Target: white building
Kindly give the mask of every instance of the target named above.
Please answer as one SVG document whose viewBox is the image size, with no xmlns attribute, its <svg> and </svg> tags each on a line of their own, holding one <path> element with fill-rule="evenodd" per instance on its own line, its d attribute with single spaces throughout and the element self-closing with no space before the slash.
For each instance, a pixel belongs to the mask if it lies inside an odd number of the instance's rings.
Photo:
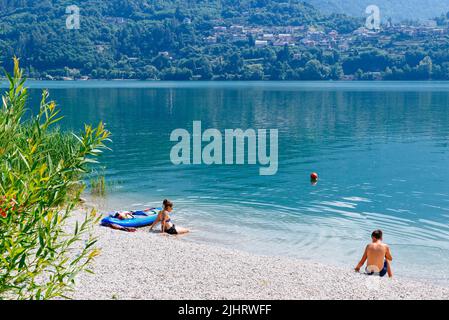
<svg viewBox="0 0 449 320">
<path fill-rule="evenodd" d="M 227 29 L 227 27 L 223 26 L 215 26 L 213 29 L 214 31 L 219 32 L 225 32 Z"/>
<path fill-rule="evenodd" d="M 205 37 L 207 38 L 205 39 L 208 44 L 213 44 L 217 43 L 217 37 L 213 36 L 207 36 L 209 37 Z"/>
<path fill-rule="evenodd" d="M 264 47 L 268 45 L 268 41 L 266 40 L 255 40 L 255 46 L 258 47 Z"/>
<path fill-rule="evenodd" d="M 231 31 L 236 32 L 243 33 L 244 31 L 244 27 L 240 25 L 232 25 L 230 28 Z"/>
<path fill-rule="evenodd" d="M 291 34 L 286 33 L 282 33 L 278 35 L 278 38 L 283 41 L 291 41 L 293 39 Z"/>
</svg>

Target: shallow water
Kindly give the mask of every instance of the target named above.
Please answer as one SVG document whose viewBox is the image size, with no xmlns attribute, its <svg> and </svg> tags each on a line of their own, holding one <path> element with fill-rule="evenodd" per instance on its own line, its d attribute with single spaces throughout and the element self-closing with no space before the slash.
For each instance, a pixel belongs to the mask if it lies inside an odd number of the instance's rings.
<svg viewBox="0 0 449 320">
<path fill-rule="evenodd" d="M 112 152 L 105 153 L 102 159 L 109 184 L 108 199 L 101 200 L 104 210 L 134 208 L 159 204 L 164 197 L 175 201 L 175 220 L 177 224 L 191 228 L 194 232 L 184 239 L 218 244 L 269 255 L 284 255 L 350 267 L 355 266 L 373 229 L 380 228 L 384 231 L 385 241 L 391 245 L 394 258 L 393 268 L 397 275 L 421 278 L 449 285 L 449 222 L 449 82 L 385 82 L 365 83 L 343 82 L 292 82 L 190 83 L 117 81 L 113 82 L 96 81 L 92 82 L 31 82 L 33 101 L 37 102 L 41 87 L 49 87 L 51 95 L 63 108 L 65 128 L 80 129 L 84 122 L 93 123 L 104 120 L 113 134 Z M 263 128 L 279 130 L 279 172 L 273 176 L 259 176 L 259 166 L 240 165 L 226 166 L 187 165 L 175 166 L 170 162 L 169 153 L 175 143 L 169 141 L 170 132 L 177 128 L 191 129 L 193 120 L 202 120 L 203 129 Z M 316 170 L 321 178 L 316 186 L 310 184 L 309 173 Z"/>
</svg>

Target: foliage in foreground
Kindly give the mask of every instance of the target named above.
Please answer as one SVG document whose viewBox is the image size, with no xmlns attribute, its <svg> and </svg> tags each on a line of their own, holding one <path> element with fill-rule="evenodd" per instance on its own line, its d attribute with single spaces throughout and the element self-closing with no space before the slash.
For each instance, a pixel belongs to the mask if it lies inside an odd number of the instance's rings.
<svg viewBox="0 0 449 320">
<path fill-rule="evenodd" d="M 52 128 L 60 119 L 54 101 L 47 101 L 48 93 L 43 91 L 39 113 L 28 120 L 22 119 L 28 95 L 17 58 L 14 59 L 14 76 L 7 75 L 9 82 L 9 88 L 2 97 L 2 107 L 0 111 L 0 299 L 10 298 L 23 299 L 47 299 L 65 296 L 72 287 L 75 277 L 80 271 L 87 270 L 90 262 L 99 253 L 95 245 L 95 240 L 90 231 L 97 219 L 94 211 L 75 222 L 70 214 L 79 199 L 82 174 L 89 171 L 89 164 L 107 147 L 103 144 L 109 140 L 109 133 L 101 123 L 95 128 L 86 125 L 83 135 L 64 134 Z"/>
</svg>

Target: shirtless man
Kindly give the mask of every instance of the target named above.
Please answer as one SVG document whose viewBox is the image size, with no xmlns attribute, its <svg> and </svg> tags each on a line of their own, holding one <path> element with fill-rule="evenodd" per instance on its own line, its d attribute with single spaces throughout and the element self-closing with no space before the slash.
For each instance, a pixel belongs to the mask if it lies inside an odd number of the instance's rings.
<svg viewBox="0 0 449 320">
<path fill-rule="evenodd" d="M 392 260 L 392 258 L 389 246 L 382 242 L 382 230 L 374 230 L 371 236 L 373 242 L 367 245 L 364 253 L 362 258 L 355 269 L 356 272 L 359 272 L 361 267 L 367 262 L 366 273 L 371 275 L 376 274 L 382 277 L 386 274 L 391 278 L 393 275 L 390 264 Z"/>
</svg>

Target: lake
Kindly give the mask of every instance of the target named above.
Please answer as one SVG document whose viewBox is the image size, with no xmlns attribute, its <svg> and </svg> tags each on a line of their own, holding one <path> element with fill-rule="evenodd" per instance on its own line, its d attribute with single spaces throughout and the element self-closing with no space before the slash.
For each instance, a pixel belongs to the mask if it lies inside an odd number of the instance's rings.
<svg viewBox="0 0 449 320">
<path fill-rule="evenodd" d="M 175 202 L 175 223 L 192 229 L 193 233 L 182 239 L 214 244 L 267 255 L 287 256 L 353 268 L 360 258 L 373 230 L 379 228 L 384 231 L 384 240 L 391 245 L 394 258 L 393 269 L 398 276 L 424 279 L 449 285 L 449 135 L 449 83 L 441 82 L 151 82 L 125 81 L 42 82 L 30 81 L 32 102 L 38 104 L 41 88 L 49 88 L 51 96 L 62 108 L 65 118 L 62 123 L 64 128 L 80 130 L 84 123 L 96 123 L 102 119 L 113 134 L 112 150 L 101 158 L 108 183 L 107 198 L 99 200 L 102 210 L 139 208 L 159 205 L 165 197 Z M 194 120 L 202 121 L 203 129 L 279 129 L 279 162 L 277 175 L 260 176 L 258 165 L 172 165 L 169 152 L 176 142 L 170 142 L 170 134 L 174 129 L 183 128 L 191 132 Z M 311 185 L 309 176 L 314 170 L 321 176 L 317 185 Z"/>
</svg>

